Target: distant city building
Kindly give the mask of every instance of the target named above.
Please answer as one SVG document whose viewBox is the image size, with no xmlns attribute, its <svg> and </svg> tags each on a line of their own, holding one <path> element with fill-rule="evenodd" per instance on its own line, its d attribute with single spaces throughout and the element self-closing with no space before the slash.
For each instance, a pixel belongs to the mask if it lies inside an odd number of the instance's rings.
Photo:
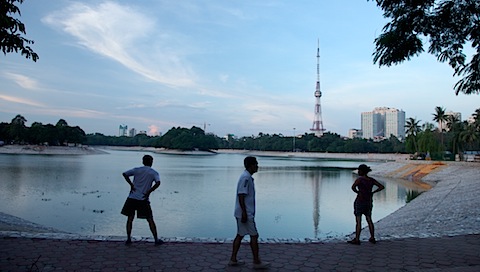
<svg viewBox="0 0 480 272">
<path fill-rule="evenodd" d="M 142 134 L 147 135 L 147 131 L 142 130 L 138 132 L 138 134 Z"/>
<path fill-rule="evenodd" d="M 122 136 L 127 136 L 128 126 L 126 125 L 120 125 L 119 128 L 119 134 L 120 138 Z"/>
<path fill-rule="evenodd" d="M 448 120 L 449 116 L 454 116 L 457 120 L 461 122 L 462 120 L 461 113 L 459 112 L 447 111 L 449 112 L 445 112 L 445 117 L 446 115 L 447 119 Z M 449 129 L 447 125 L 448 121 L 447 121 L 443 121 L 441 126 L 445 131 L 449 131 Z"/>
<path fill-rule="evenodd" d="M 363 136 L 362 130 L 360 129 L 350 129 L 348 132 L 348 138 L 352 139 L 357 138 L 362 138 Z"/>
<path fill-rule="evenodd" d="M 130 137 L 134 137 L 136 134 L 136 129 L 135 128 L 131 128 L 129 131 L 128 136 Z"/>
<path fill-rule="evenodd" d="M 233 134 L 228 134 L 223 137 L 223 138 L 228 141 L 235 139 L 237 139 L 237 137 Z"/>
<path fill-rule="evenodd" d="M 369 112 L 361 112 L 361 125 L 362 137 L 366 139 L 371 139 L 378 140 L 388 138 L 390 138 L 392 135 L 400 139 L 405 139 L 405 112 L 394 108 L 382 107 L 376 107 L 373 111 Z"/>
<path fill-rule="evenodd" d="M 471 124 L 475 123 L 475 116 L 472 114 L 467 120 L 468 123 Z"/>
</svg>

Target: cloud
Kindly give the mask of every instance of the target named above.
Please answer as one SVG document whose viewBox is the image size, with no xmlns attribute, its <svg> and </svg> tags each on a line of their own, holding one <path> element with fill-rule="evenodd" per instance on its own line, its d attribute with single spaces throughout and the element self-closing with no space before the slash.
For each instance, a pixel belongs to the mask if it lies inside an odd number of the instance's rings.
<svg viewBox="0 0 480 272">
<path fill-rule="evenodd" d="M 134 109 L 139 109 L 148 107 L 144 104 L 129 104 L 129 105 L 121 107 L 117 107 L 115 108 L 119 110 Z"/>
<path fill-rule="evenodd" d="M 106 1 L 99 4 L 88 5 L 83 3 L 74 2 L 63 10 L 55 11 L 43 18 L 43 22 L 52 27 L 73 36 L 81 47 L 120 63 L 134 72 L 150 80 L 174 87 L 193 86 L 195 76 L 184 59 L 184 53 L 180 47 L 169 46 L 179 38 L 170 33 L 166 27 L 157 24 L 155 20 L 139 10 L 127 5 L 121 5 L 114 2 Z"/>
<path fill-rule="evenodd" d="M 6 77 L 12 80 L 17 84 L 23 88 L 25 89 L 34 90 L 38 89 L 39 86 L 38 85 L 37 81 L 33 79 L 26 76 L 14 73 L 6 72 L 4 73 L 5 77 Z"/>
<path fill-rule="evenodd" d="M 4 95 L 0 95 L 0 99 L 3 100 L 10 102 L 18 103 L 23 104 L 30 106 L 40 107 L 44 107 L 46 106 L 42 104 L 28 99 L 17 97 Z"/>
</svg>

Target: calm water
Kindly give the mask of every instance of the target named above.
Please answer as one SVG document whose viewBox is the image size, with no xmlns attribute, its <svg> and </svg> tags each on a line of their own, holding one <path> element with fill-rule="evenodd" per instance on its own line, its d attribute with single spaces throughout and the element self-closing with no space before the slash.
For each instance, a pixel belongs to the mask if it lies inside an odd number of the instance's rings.
<svg viewBox="0 0 480 272">
<path fill-rule="evenodd" d="M 0 211 L 51 227 L 74 233 L 110 235 L 125 235 L 125 218 L 120 211 L 130 188 L 121 175 L 122 171 L 141 165 L 141 158 L 146 152 L 118 151 L 109 151 L 110 154 L 81 156 L 0 155 Z M 361 162 L 290 158 L 258 157 L 260 171 L 254 175 L 257 194 L 257 212 L 256 219 L 261 238 L 315 238 L 342 237 L 354 231 L 353 203 L 355 195 L 349 188 L 356 177 L 351 171 Z M 227 238 L 234 237 L 236 228 L 233 213 L 236 184 L 239 176 L 243 170 L 243 154 L 219 154 L 212 156 L 196 156 L 154 154 L 154 168 L 160 172 L 162 184 L 150 197 L 160 237 L 206 237 Z M 379 180 L 386 185 L 386 190 L 375 194 L 373 217 L 375 222 L 406 204 L 407 195 L 419 192 L 389 180 Z M 133 236 L 150 236 L 147 222 L 143 220 L 134 220 Z M 373 168 L 376 163 L 369 163 Z"/>
</svg>

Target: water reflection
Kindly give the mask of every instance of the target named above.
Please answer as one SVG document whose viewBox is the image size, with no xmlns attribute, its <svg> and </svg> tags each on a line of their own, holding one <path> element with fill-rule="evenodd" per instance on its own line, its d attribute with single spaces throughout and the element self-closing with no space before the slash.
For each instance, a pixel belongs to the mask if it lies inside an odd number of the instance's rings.
<svg viewBox="0 0 480 272">
<path fill-rule="evenodd" d="M 406 196 L 406 203 L 408 203 L 417 197 L 422 193 L 424 192 L 418 191 L 408 190 Z"/>
<path fill-rule="evenodd" d="M 313 216 L 314 234 L 314 238 L 318 238 L 319 231 L 320 213 L 320 190 L 321 174 L 319 174 L 319 171 L 312 171 L 313 175 L 312 176 L 311 182 L 313 195 Z"/>
<path fill-rule="evenodd" d="M 7 187 L 11 194 L 16 195 L 34 192 L 38 192 L 45 193 L 45 191 L 54 192 L 58 192 L 70 188 L 75 187 L 75 182 L 82 179 L 83 169 L 83 163 L 75 158 L 68 156 L 60 157 L 56 156 L 14 155 L 2 155 L 0 158 L 0 171 L 2 174 L 2 184 Z"/>
<path fill-rule="evenodd" d="M 119 213 L 129 189 L 121 176 L 121 172 L 141 164 L 142 152 L 108 151 L 112 154 L 85 156 L 50 156 L 0 155 L 0 169 L 2 176 L 0 183 L 0 211 L 21 217 L 34 222 L 74 233 L 112 235 L 125 235 L 125 218 Z M 353 202 L 355 195 L 350 188 L 356 176 L 352 175 L 352 169 L 360 163 L 355 161 L 329 161 L 325 160 L 265 157 L 258 157 L 260 171 L 254 175 L 257 193 L 257 223 L 261 237 L 278 238 L 321 238 L 346 235 L 354 231 Z M 243 169 L 243 154 L 220 154 L 213 156 L 179 156 L 152 154 L 154 158 L 154 168 L 160 171 L 162 186 L 150 197 L 160 236 L 169 237 L 211 237 L 226 238 L 235 236 L 235 222 L 233 217 L 236 183 Z M 386 185 L 386 190 L 375 195 L 373 217 L 377 221 L 402 206 L 420 191 L 390 180 L 378 180 Z M 149 236 L 148 223 L 136 219 L 133 236 Z"/>
</svg>

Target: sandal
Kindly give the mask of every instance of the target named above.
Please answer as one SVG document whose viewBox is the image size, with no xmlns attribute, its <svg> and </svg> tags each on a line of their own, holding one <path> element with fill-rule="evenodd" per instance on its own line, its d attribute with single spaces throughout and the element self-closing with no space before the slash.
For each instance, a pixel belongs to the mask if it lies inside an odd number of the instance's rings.
<svg viewBox="0 0 480 272">
<path fill-rule="evenodd" d="M 372 237 L 372 238 L 369 239 L 369 242 L 373 244 L 376 244 L 376 239 Z"/>
<path fill-rule="evenodd" d="M 353 240 L 347 241 L 347 243 L 356 245 L 360 245 L 360 241 L 356 239 L 351 239 Z"/>
</svg>

